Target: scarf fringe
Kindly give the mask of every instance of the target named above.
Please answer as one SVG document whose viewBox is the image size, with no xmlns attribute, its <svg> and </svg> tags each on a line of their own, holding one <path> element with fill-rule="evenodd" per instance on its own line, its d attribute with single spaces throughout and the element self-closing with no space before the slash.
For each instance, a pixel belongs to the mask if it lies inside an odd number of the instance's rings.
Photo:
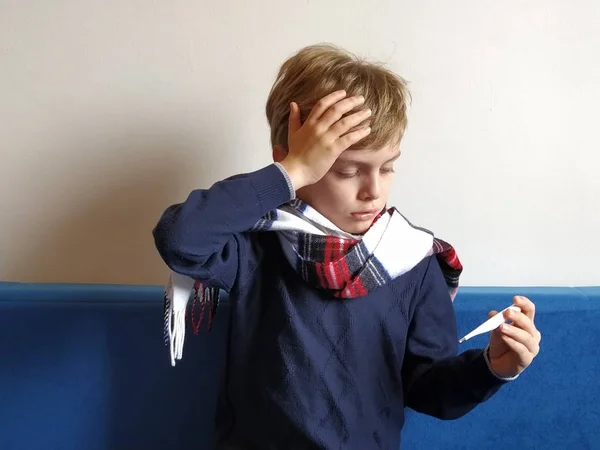
<svg viewBox="0 0 600 450">
<path fill-rule="evenodd" d="M 172 367 L 176 365 L 176 361 L 182 359 L 183 349 L 187 324 L 191 325 L 193 333 L 197 336 L 205 320 L 205 315 L 208 315 L 207 329 L 210 333 L 219 304 L 220 296 L 220 289 L 207 287 L 200 282 L 194 281 L 187 277 L 172 273 L 169 279 L 164 295 L 164 336 L 165 344 L 169 349 Z M 196 319 L 198 309 L 200 309 L 199 318 Z"/>
</svg>

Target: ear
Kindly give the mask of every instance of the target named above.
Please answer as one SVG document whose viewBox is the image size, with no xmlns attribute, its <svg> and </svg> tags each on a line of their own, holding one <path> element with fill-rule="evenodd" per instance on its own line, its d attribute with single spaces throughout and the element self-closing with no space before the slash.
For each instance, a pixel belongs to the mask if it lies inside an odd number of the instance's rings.
<svg viewBox="0 0 600 450">
<path fill-rule="evenodd" d="M 276 144 L 273 148 L 272 154 L 273 156 L 273 161 L 276 162 L 280 162 L 284 160 L 288 153 L 288 150 L 281 145 L 280 144 Z"/>
</svg>

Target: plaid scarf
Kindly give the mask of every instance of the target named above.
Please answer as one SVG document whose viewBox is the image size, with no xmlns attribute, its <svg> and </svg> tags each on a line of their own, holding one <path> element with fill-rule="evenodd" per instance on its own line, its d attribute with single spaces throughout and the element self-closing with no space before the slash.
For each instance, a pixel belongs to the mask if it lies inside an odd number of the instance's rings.
<svg viewBox="0 0 600 450">
<path fill-rule="evenodd" d="M 462 268 L 454 248 L 428 231 L 414 226 L 394 208 L 383 211 L 363 236 L 356 236 L 342 231 L 308 204 L 297 199 L 262 217 L 251 232 L 276 232 L 286 258 L 306 283 L 317 288 L 329 291 L 334 299 L 349 299 L 361 297 L 409 271 L 426 257 L 435 255 L 441 267 L 451 298 L 455 297 Z M 206 315 L 209 330 L 218 307 L 219 290 L 205 286 L 200 282 L 179 274 L 172 273 L 165 294 L 165 340 L 170 347 L 172 365 L 182 357 L 186 311 L 191 296 L 192 300 L 189 314 L 194 332 L 197 333 Z"/>
</svg>

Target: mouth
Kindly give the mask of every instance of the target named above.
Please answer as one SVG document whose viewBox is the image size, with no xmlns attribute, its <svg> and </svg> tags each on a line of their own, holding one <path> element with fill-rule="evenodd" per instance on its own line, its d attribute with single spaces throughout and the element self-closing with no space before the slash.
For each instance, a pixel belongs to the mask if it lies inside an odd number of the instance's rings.
<svg viewBox="0 0 600 450">
<path fill-rule="evenodd" d="M 361 221 L 365 221 L 374 219 L 379 213 L 381 211 L 377 209 L 373 209 L 375 210 L 371 210 L 355 212 L 351 214 L 354 219 Z"/>
</svg>

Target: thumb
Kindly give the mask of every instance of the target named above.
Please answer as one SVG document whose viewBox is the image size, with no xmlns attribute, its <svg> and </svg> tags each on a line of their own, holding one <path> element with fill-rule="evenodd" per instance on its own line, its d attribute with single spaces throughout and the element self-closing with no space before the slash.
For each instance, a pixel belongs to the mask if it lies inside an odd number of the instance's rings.
<svg viewBox="0 0 600 450">
<path fill-rule="evenodd" d="M 493 350 L 495 346 L 496 345 L 492 345 L 496 342 L 501 339 L 501 333 L 498 327 L 497 329 L 492 330 L 490 337 L 490 344 L 492 348 Z M 494 316 L 499 312 L 495 310 L 493 310 L 488 313 L 488 318 L 492 318 Z"/>
<path fill-rule="evenodd" d="M 293 102 L 290 105 L 290 110 L 288 126 L 288 137 L 297 132 L 302 126 L 300 116 L 300 109 L 297 103 Z"/>
<path fill-rule="evenodd" d="M 499 328 L 497 328 L 492 331 L 492 336 L 496 336 L 495 335 L 499 337 L 500 336 L 500 332 Z M 488 318 L 491 318 L 497 314 L 498 314 L 498 311 L 494 310 L 493 310 L 488 313 Z"/>
</svg>

